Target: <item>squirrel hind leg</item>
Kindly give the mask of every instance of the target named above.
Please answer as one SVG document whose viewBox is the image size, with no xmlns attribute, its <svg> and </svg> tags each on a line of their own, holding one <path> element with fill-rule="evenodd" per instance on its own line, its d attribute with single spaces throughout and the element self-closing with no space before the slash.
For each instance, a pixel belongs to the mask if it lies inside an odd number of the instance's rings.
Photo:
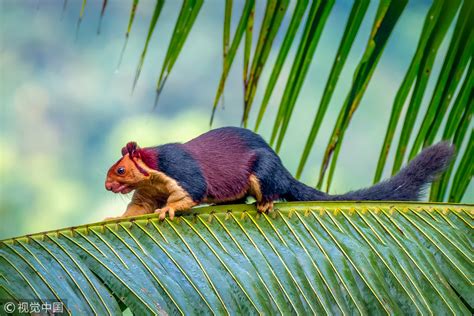
<svg viewBox="0 0 474 316">
<path fill-rule="evenodd" d="M 261 213 L 267 213 L 273 210 L 273 199 L 269 196 L 265 196 L 262 192 L 259 180 L 258 179 L 253 173 L 249 178 L 250 187 L 249 188 L 249 194 L 255 197 L 257 210 Z"/>
</svg>

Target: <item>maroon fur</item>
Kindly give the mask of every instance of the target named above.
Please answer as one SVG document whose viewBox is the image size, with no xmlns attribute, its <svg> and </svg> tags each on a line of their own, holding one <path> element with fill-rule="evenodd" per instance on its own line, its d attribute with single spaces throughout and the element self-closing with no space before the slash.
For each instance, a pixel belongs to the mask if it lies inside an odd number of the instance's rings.
<svg viewBox="0 0 474 316">
<path fill-rule="evenodd" d="M 219 136 L 214 133 L 207 133 L 202 135 L 183 144 L 184 147 L 200 165 L 207 184 L 207 196 L 212 199 L 226 199 L 240 197 L 243 193 L 247 191 L 249 183 L 249 177 L 251 173 L 251 168 L 255 158 L 253 153 L 246 146 L 238 135 L 224 131 L 220 131 Z M 225 151 L 221 150 L 225 147 Z"/>
<path fill-rule="evenodd" d="M 127 153 L 131 156 L 129 157 L 133 157 L 137 149 L 139 149 L 139 148 L 136 142 L 128 142 L 125 147 L 123 147 L 121 151 L 122 155 L 123 156 L 125 156 Z"/>
<path fill-rule="evenodd" d="M 122 156 L 128 154 L 135 166 L 143 175 L 147 176 L 150 174 L 145 170 L 139 166 L 135 160 L 135 158 L 139 158 L 149 167 L 156 170 L 157 160 L 156 153 L 152 149 L 148 148 L 143 149 L 138 146 L 136 142 L 129 142 L 121 150 Z"/>
<path fill-rule="evenodd" d="M 158 160 L 157 157 L 156 150 L 155 150 L 152 148 L 144 148 L 139 150 L 140 154 L 140 157 L 145 164 L 149 167 L 153 169 L 157 169 Z"/>
</svg>

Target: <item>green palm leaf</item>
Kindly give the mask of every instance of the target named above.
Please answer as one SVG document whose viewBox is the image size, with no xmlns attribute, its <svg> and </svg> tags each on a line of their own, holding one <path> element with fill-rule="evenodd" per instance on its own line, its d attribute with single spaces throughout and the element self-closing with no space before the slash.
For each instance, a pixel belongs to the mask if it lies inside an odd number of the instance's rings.
<svg viewBox="0 0 474 316">
<path fill-rule="evenodd" d="M 472 61 L 474 42 L 473 24 L 474 16 L 474 6 L 472 1 L 462 0 L 434 0 L 427 12 L 416 50 L 391 107 L 391 114 L 375 172 L 374 182 L 380 181 L 393 143 L 398 142 L 391 173 L 396 173 L 405 162 L 408 150 L 408 160 L 412 159 L 421 149 L 435 142 L 437 138 L 454 140 L 454 136 L 446 137 L 440 131 L 443 123 L 453 112 L 452 122 L 461 116 L 470 123 L 470 117 L 460 113 L 469 106 L 469 93 L 464 91 L 464 97 L 458 97 L 460 88 Z M 269 140 L 278 153 L 282 147 L 293 113 L 297 107 L 297 101 L 328 17 L 332 12 L 333 1 L 299 0 L 294 4 L 294 9 L 288 13 L 291 2 L 284 0 L 268 0 L 263 16 L 255 16 L 255 0 L 245 1 L 241 6 L 240 18 L 231 39 L 231 24 L 233 1 L 226 0 L 223 9 L 223 67 L 212 108 L 211 125 L 233 63 L 243 38 L 243 111 L 241 123 L 245 128 L 252 116 L 254 99 L 259 89 L 263 89 L 263 98 L 255 115 L 255 131 L 259 128 L 263 120 L 270 120 L 265 112 L 290 50 L 294 48 L 296 53 L 282 95 Z M 326 190 L 329 190 L 345 135 L 354 114 L 361 105 L 361 101 L 382 56 L 385 45 L 391 40 L 391 36 L 398 26 L 398 20 L 405 14 L 407 1 L 380 0 L 370 36 L 364 53 L 353 76 L 353 81 L 333 127 L 321 164 L 317 187 L 321 188 L 326 177 L 327 183 Z M 346 60 L 354 45 L 369 6 L 369 1 L 355 1 L 345 24 L 345 29 L 339 48 L 331 60 L 333 64 L 317 111 L 312 126 L 308 126 L 308 135 L 301 153 L 296 153 L 301 157 L 296 173 L 297 179 L 301 176 L 324 120 L 330 103 Z M 155 105 L 171 70 L 178 57 L 199 14 L 202 4 L 202 0 L 184 0 L 171 39 L 156 87 L 157 91 Z M 164 1 L 157 0 L 133 85 L 135 86 L 140 74 L 151 38 Z M 440 73 L 434 79 L 436 84 L 432 95 L 427 95 L 429 79 L 433 77 L 432 71 L 440 57 L 439 49 L 452 28 L 452 33 Z M 446 196 L 447 186 L 454 174 L 451 167 L 439 184 L 435 184 L 430 195 L 431 200 L 441 200 Z M 271 51 L 275 49 L 279 32 L 285 33 L 267 83 L 260 80 Z M 139 0 L 132 0 L 132 5 L 125 42 L 120 57 L 122 59 Z M 253 21 L 257 19 L 261 21 L 258 39 L 252 54 Z M 467 126 L 457 133 L 457 148 L 468 138 Z M 302 35 L 296 48 L 295 39 L 302 23 Z M 283 30 L 285 14 L 291 14 L 288 26 Z M 396 132 L 403 112 L 404 116 L 400 136 Z M 79 17 L 83 15 L 87 1 L 83 0 Z M 428 98 L 430 101 L 426 110 L 422 102 Z M 107 3 L 103 1 L 101 16 Z M 454 194 L 456 198 L 462 199 L 462 195 Z M 422 116 L 421 125 L 416 122 Z M 389 106 L 381 101 L 381 106 Z"/>
<path fill-rule="evenodd" d="M 443 139 L 451 140 L 456 147 L 457 148 L 461 148 L 463 140 L 474 110 L 473 94 L 474 78 L 474 72 L 473 74 L 474 65 L 471 63 L 461 88 L 449 115 L 443 135 Z M 433 183 L 430 193 L 430 200 L 443 200 L 445 195 L 454 166 L 452 163 L 442 175 L 439 181 Z M 468 163 L 466 167 L 470 167 Z M 465 169 L 460 172 L 466 171 Z M 471 101 L 467 100 L 470 98 Z"/>
<path fill-rule="evenodd" d="M 449 201 L 455 201 L 461 199 L 474 175 L 474 170 L 472 162 L 472 158 L 474 154 L 474 131 L 471 130 L 471 133 L 467 147 L 467 148 L 461 160 L 453 180 L 453 185 L 449 197 Z M 474 111 L 471 105 L 470 113 L 470 117 L 472 117 Z M 464 128 L 464 133 L 466 130 Z"/>
<path fill-rule="evenodd" d="M 472 57 L 473 47 L 474 43 L 472 18 L 474 18 L 474 3 L 467 0 L 461 8 L 448 51 L 440 74 L 430 103 L 427 110 L 423 121 L 410 153 L 410 160 L 418 153 L 421 146 L 425 147 L 432 144 L 443 119 L 451 100 L 459 83 L 469 61 Z"/>
<path fill-rule="evenodd" d="M 311 62 L 313 56 L 317 46 L 326 21 L 334 4 L 333 0 L 324 2 L 314 1 L 310 7 L 307 20 L 305 24 L 301 41 L 300 41 L 287 83 L 285 87 L 273 128 L 270 142 L 272 145 L 276 139 L 276 151 L 278 152 L 282 144 L 295 104 Z"/>
<path fill-rule="evenodd" d="M 327 178 L 327 191 L 329 189 L 344 135 L 347 128 L 354 113 L 360 104 L 361 99 L 367 87 L 373 73 L 382 54 L 389 37 L 392 32 L 408 1 L 387 1 L 381 0 L 377 12 L 373 25 L 371 35 L 367 44 L 365 52 L 355 72 L 352 85 L 341 110 L 327 146 L 325 152 L 318 182 L 318 187 L 322 187 L 322 182 L 329 164 L 331 163 L 329 174 Z"/>
<path fill-rule="evenodd" d="M 254 23 L 255 8 L 255 4 L 254 4 L 251 10 L 248 22 L 245 31 L 244 49 L 243 72 L 243 81 L 244 89 L 247 90 L 248 80 L 248 75 L 249 69 L 250 59 L 252 44 L 253 31 Z"/>
<path fill-rule="evenodd" d="M 211 126 L 213 121 L 213 120 L 218 103 L 223 93 L 224 87 L 231 67 L 239 46 L 242 38 L 247 28 L 248 23 L 255 4 L 255 0 L 246 1 L 236 30 L 229 49 L 225 57 L 224 62 L 223 69 L 214 101 L 210 122 Z"/>
<path fill-rule="evenodd" d="M 431 75 L 434 62 L 439 48 L 450 25 L 456 13 L 460 3 L 460 1 L 445 1 L 441 10 L 442 14 L 440 14 L 439 18 L 429 39 L 418 70 L 417 79 L 407 112 L 410 115 L 406 115 L 398 145 L 392 170 L 392 174 L 394 174 L 401 168 L 407 147 L 408 142 L 413 129 L 429 79 Z"/>
<path fill-rule="evenodd" d="M 174 221 L 158 222 L 154 215 L 94 224 L 0 241 L 0 299 L 15 301 L 49 298 L 64 302 L 69 314 L 116 314 L 128 307 L 135 314 L 237 314 L 311 313 L 322 314 L 413 314 L 417 313 L 468 314 L 474 305 L 473 283 L 472 228 L 474 207 L 466 205 L 450 205 L 403 203 L 308 203 L 279 203 L 271 215 L 257 214 L 252 205 L 219 206 L 200 208 L 198 213 L 179 217 Z"/>
<path fill-rule="evenodd" d="M 173 33 L 164 61 L 158 82 L 157 81 L 156 91 L 155 108 L 157 104 L 159 96 L 168 77 L 177 59 L 193 25 L 200 10 L 204 0 L 185 0 L 182 5 Z"/>
<path fill-rule="evenodd" d="M 271 50 L 274 39 L 280 27 L 289 4 L 289 0 L 274 1 L 268 1 L 260 32 L 259 37 L 253 58 L 250 72 L 248 77 L 244 74 L 245 81 L 244 100 L 244 113 L 242 118 L 243 124 L 246 128 L 248 118 L 256 91 L 256 88 L 265 64 Z"/>
<path fill-rule="evenodd" d="M 349 53 L 351 47 L 354 41 L 368 7 L 370 1 L 356 1 L 353 6 L 339 47 L 331 69 L 330 76 L 327 81 L 321 101 L 307 140 L 296 174 L 297 179 L 300 177 L 316 138 L 330 101 L 339 77 Z"/>
<path fill-rule="evenodd" d="M 129 37 L 131 30 L 135 17 L 136 11 L 138 6 L 139 0 L 133 0 L 133 2 L 130 11 L 128 24 L 126 33 L 125 34 L 125 40 L 120 53 L 118 62 L 117 66 L 117 70 L 119 68 L 122 62 L 123 58 L 128 42 Z"/>
<path fill-rule="evenodd" d="M 426 50 L 427 43 L 442 12 L 443 1 L 439 0 L 438 1 L 434 1 L 425 18 L 424 24 L 418 46 L 400 87 L 395 98 L 388 126 L 378 162 L 374 179 L 374 183 L 379 182 L 381 179 L 383 170 L 394 136 L 397 125 L 405 102 L 416 78 L 422 57 Z"/>
<path fill-rule="evenodd" d="M 87 0 L 83 0 L 81 6 L 80 10 L 79 15 L 76 26 L 76 40 L 77 40 L 81 23 L 84 15 L 86 4 L 87 6 Z M 67 3 L 64 3 L 63 6 L 63 13 L 66 8 L 67 4 Z M 38 4 L 39 6 L 39 3 Z"/>
<path fill-rule="evenodd" d="M 292 17 L 280 49 L 275 63 L 272 70 L 269 81 L 266 87 L 264 96 L 259 111 L 254 130 L 257 131 L 262 120 L 269 102 L 271 95 L 276 84 L 286 58 L 293 42 L 295 38 L 296 33 L 301 22 L 305 11 L 308 5 L 308 0 L 298 0 L 295 7 Z"/>
<path fill-rule="evenodd" d="M 152 17 L 150 23 L 146 39 L 144 47 L 140 57 L 138 66 L 137 67 L 135 76 L 133 84 L 132 91 L 134 89 L 138 81 L 147 51 L 150 40 L 156 26 L 156 24 L 161 13 L 162 8 L 164 4 L 164 0 L 157 0 L 155 6 Z M 132 21 L 134 16 L 136 7 L 135 8 L 132 6 L 130 21 Z M 128 30 L 127 33 L 128 35 Z M 126 41 L 125 44 L 126 46 Z"/>
</svg>

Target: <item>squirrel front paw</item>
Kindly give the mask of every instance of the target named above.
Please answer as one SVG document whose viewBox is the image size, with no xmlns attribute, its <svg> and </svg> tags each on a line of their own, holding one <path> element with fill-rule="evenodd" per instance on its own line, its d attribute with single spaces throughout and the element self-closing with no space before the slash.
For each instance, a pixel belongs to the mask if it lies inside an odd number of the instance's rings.
<svg viewBox="0 0 474 316">
<path fill-rule="evenodd" d="M 273 209 L 273 201 L 268 201 L 266 202 L 257 202 L 256 205 L 257 209 L 259 213 L 268 213 L 272 211 Z"/>
<path fill-rule="evenodd" d="M 167 206 L 160 209 L 156 209 L 154 212 L 159 214 L 159 218 L 160 220 L 164 220 L 166 217 L 167 212 L 169 215 L 170 220 L 173 220 L 174 218 L 175 213 L 175 209 L 171 207 Z"/>
</svg>

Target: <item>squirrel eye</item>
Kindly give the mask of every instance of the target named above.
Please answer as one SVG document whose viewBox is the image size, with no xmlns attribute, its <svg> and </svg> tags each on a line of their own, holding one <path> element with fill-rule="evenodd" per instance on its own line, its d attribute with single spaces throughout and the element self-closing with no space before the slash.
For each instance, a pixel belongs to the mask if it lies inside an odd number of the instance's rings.
<svg viewBox="0 0 474 316">
<path fill-rule="evenodd" d="M 117 169 L 117 172 L 119 175 L 123 175 L 125 172 L 125 168 L 124 167 L 120 167 Z"/>
</svg>

